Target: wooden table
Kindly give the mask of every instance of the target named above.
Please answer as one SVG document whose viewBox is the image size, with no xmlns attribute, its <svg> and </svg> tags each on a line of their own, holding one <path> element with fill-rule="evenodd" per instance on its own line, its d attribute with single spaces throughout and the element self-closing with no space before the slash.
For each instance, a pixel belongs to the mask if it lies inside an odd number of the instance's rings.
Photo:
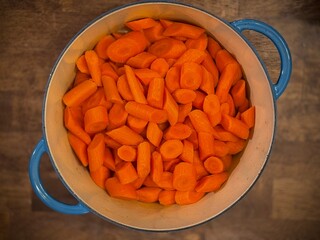
<svg viewBox="0 0 320 240">
<path fill-rule="evenodd" d="M 107 222 L 92 214 L 77 216 L 60 214 L 49 209 L 36 197 L 31 188 L 28 176 L 28 161 L 34 147 L 42 136 L 41 127 L 42 102 L 46 83 L 52 67 L 59 54 L 71 38 L 88 22 L 107 10 L 134 1 L 124 0 L 96 1 L 91 0 L 31 1 L 0 1 L 0 103 L 1 109 L 0 116 L 0 239 L 186 239 L 190 240 L 211 239 L 320 239 L 320 123 L 320 53 L 320 6 L 318 1 L 291 0 L 287 1 L 271 0 L 244 1 L 220 0 L 185 0 L 180 2 L 193 4 L 229 21 L 246 18 L 258 19 L 275 27 L 285 38 L 291 50 L 293 65 L 291 80 L 285 92 L 277 102 L 278 112 L 278 121 L 276 137 L 271 157 L 265 170 L 253 189 L 235 206 L 217 219 L 188 230 L 170 233 L 149 233 L 125 229 Z M 245 34 L 254 45 L 265 62 L 271 77 L 275 82 L 279 73 L 279 58 L 276 50 L 269 40 L 256 33 L 246 32 Z M 68 203 L 76 202 L 59 181 L 49 162 L 45 155 L 41 167 L 44 185 L 53 196 Z"/>
</svg>

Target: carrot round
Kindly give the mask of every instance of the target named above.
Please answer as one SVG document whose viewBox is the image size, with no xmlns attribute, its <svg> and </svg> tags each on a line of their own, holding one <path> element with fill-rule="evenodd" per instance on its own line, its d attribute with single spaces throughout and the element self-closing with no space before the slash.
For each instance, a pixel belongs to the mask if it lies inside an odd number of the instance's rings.
<svg viewBox="0 0 320 240">
<path fill-rule="evenodd" d="M 137 118 L 130 115 L 128 115 L 126 124 L 134 131 L 140 134 L 144 131 L 148 123 L 148 121 Z"/>
<path fill-rule="evenodd" d="M 102 166 L 104 161 L 105 148 L 104 135 L 101 133 L 99 133 L 95 135 L 93 139 L 90 143 L 87 149 L 89 164 L 89 166 L 90 172 L 96 170 Z"/>
<path fill-rule="evenodd" d="M 157 57 L 169 59 L 170 58 L 179 58 L 187 49 L 185 45 L 182 41 L 171 38 L 165 38 L 160 40 L 159 40 L 154 43 L 149 47 L 148 51 Z"/>
<path fill-rule="evenodd" d="M 147 96 L 147 103 L 153 107 L 161 109 L 163 108 L 164 92 L 164 79 L 162 78 L 153 78 L 150 82 L 149 84 Z"/>
<path fill-rule="evenodd" d="M 85 131 L 89 133 L 95 133 L 99 132 L 103 130 L 108 126 L 109 120 L 107 110 L 104 106 L 97 106 L 86 111 L 85 115 L 84 116 L 84 121 Z"/>
<path fill-rule="evenodd" d="M 170 140 L 166 140 L 160 147 L 160 152 L 163 157 L 163 158 L 168 159 L 172 159 L 176 158 L 182 153 L 183 149 L 183 144 L 180 140 L 174 139 Z"/>
<path fill-rule="evenodd" d="M 123 199 L 128 200 L 137 200 L 138 198 L 138 194 L 137 196 L 136 190 L 133 185 L 129 184 L 121 184 L 118 178 L 116 177 L 111 177 L 106 180 L 105 185 L 106 190 L 111 197 Z"/>
<path fill-rule="evenodd" d="M 167 206 L 171 205 L 175 203 L 175 195 L 176 191 L 174 190 L 162 190 L 159 194 L 159 203 L 162 205 Z"/>
<path fill-rule="evenodd" d="M 175 198 L 175 202 L 180 205 L 186 205 L 195 203 L 199 201 L 205 194 L 205 193 L 193 191 L 176 191 Z"/>
<path fill-rule="evenodd" d="M 107 51 L 108 48 L 111 43 L 115 41 L 115 38 L 111 35 L 107 35 L 105 36 L 104 36 L 99 40 L 94 48 L 94 50 L 97 54 L 99 58 L 106 59 L 108 58 Z"/>
<path fill-rule="evenodd" d="M 222 172 L 222 173 L 205 176 L 199 181 L 195 188 L 195 191 L 198 192 L 211 192 L 219 190 L 224 182 L 228 179 L 229 175 L 228 173 L 224 172 Z"/>
<path fill-rule="evenodd" d="M 135 31 L 139 31 L 145 29 L 150 28 L 156 25 L 157 23 L 157 21 L 151 18 L 147 17 L 148 18 L 137 19 L 139 20 L 133 20 L 125 23 L 125 27 L 126 26 L 132 30 Z"/>
<path fill-rule="evenodd" d="M 112 138 L 119 143 L 125 145 L 137 145 L 143 141 L 143 137 L 125 125 L 107 132 L 106 133 L 108 136 Z"/>
<path fill-rule="evenodd" d="M 181 88 L 182 89 L 178 89 L 173 92 L 172 95 L 176 101 L 177 103 L 184 104 L 192 103 L 195 99 L 196 98 L 196 94 L 194 90 L 189 89 L 185 89 Z"/>
<path fill-rule="evenodd" d="M 138 145 L 137 152 L 137 172 L 139 177 L 146 177 L 150 172 L 151 166 L 150 168 L 151 162 L 151 156 L 150 143 L 146 141 L 144 141 Z"/>
<path fill-rule="evenodd" d="M 89 97 L 96 92 L 97 88 L 97 84 L 94 82 L 90 80 L 86 80 L 82 82 L 74 87 L 65 94 L 62 99 L 65 105 L 70 106 L 78 106 L 83 102 Z"/>
<path fill-rule="evenodd" d="M 92 179 L 95 183 L 97 185 L 103 189 L 105 189 L 105 182 L 108 177 L 109 179 L 110 174 L 110 170 L 107 168 L 103 166 L 101 166 L 101 167 L 94 171 L 92 171 L 91 170 L 90 175 Z"/>
<path fill-rule="evenodd" d="M 118 164 L 117 164 L 115 169 L 115 173 L 119 180 L 121 184 L 126 184 L 130 183 L 134 181 L 139 177 L 135 168 L 131 162 L 122 162 Z"/>
<path fill-rule="evenodd" d="M 93 81 L 98 85 L 96 86 L 102 86 L 101 79 L 101 71 L 100 67 L 99 58 L 97 54 L 94 50 L 89 50 L 85 52 L 85 57 L 89 71 Z"/>
<path fill-rule="evenodd" d="M 176 190 L 181 191 L 193 191 L 197 183 L 196 171 L 192 163 L 182 162 L 178 164 L 177 164 L 175 168 L 174 167 L 173 178 L 173 186 Z"/>
<path fill-rule="evenodd" d="M 76 155 L 84 167 L 87 167 L 88 165 L 87 147 L 87 144 L 80 139 L 76 136 L 70 132 L 68 132 L 68 139 L 71 146 Z"/>
<path fill-rule="evenodd" d="M 190 24 L 178 22 L 173 22 L 172 24 L 167 27 L 163 33 L 164 36 L 175 37 L 184 37 L 188 38 L 195 39 L 199 38 L 205 31 L 204 29 Z"/>
<path fill-rule="evenodd" d="M 127 145 L 123 145 L 117 149 L 117 153 L 120 158 L 125 161 L 130 162 L 134 161 L 136 160 L 137 152 L 135 148 L 131 146 Z"/>
<path fill-rule="evenodd" d="M 165 140 L 176 139 L 182 140 L 187 138 L 191 135 L 191 131 L 192 131 L 190 127 L 189 126 L 182 123 L 178 123 L 174 125 L 173 125 L 168 128 L 164 134 L 164 138 Z"/>
<path fill-rule="evenodd" d="M 214 174 L 220 173 L 224 171 L 224 166 L 223 161 L 219 158 L 215 157 L 211 156 L 213 157 L 208 157 L 204 162 L 204 166 L 209 173 Z"/>
<path fill-rule="evenodd" d="M 150 143 L 157 147 L 159 146 L 163 136 L 163 132 L 162 131 L 157 124 L 153 122 L 149 122 L 147 127 L 147 131 L 146 136 Z"/>
<path fill-rule="evenodd" d="M 138 200 L 143 202 L 150 203 L 158 201 L 159 193 L 161 192 L 161 188 L 153 187 L 143 187 L 137 190 L 136 191 L 138 196 Z"/>
<path fill-rule="evenodd" d="M 225 130 L 226 130 L 243 139 L 247 139 L 249 136 L 249 127 L 243 122 L 226 114 L 222 114 L 221 124 Z"/>
</svg>

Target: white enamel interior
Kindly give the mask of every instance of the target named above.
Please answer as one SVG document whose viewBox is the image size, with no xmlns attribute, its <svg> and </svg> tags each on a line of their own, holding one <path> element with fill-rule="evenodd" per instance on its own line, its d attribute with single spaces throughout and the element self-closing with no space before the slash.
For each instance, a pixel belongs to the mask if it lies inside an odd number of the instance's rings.
<svg viewBox="0 0 320 240">
<path fill-rule="evenodd" d="M 86 28 L 81 34 L 76 37 L 72 43 L 66 50 L 57 64 L 48 86 L 44 110 L 44 121 L 45 135 L 53 163 L 60 176 L 69 189 L 79 199 L 94 212 L 103 217 L 120 224 L 138 229 L 153 230 L 157 231 L 181 229 L 198 224 L 213 218 L 237 202 L 252 185 L 261 172 L 269 154 L 273 138 L 275 123 L 275 115 L 274 102 L 269 82 L 262 66 L 255 54 L 247 44 L 235 31 L 222 21 L 200 10 L 187 6 L 169 3 L 146 3 L 128 6 L 109 13 Z M 157 204 L 146 204 L 133 201 L 127 201 L 110 198 L 105 192 L 93 183 L 86 169 L 81 166 L 72 151 L 68 142 L 66 131 L 63 124 L 63 105 L 61 100 L 63 95 L 71 84 L 75 75 L 75 60 L 87 49 L 92 48 L 99 38 L 104 35 L 120 28 L 124 22 L 143 17 L 163 18 L 186 21 L 203 27 L 210 33 L 230 52 L 235 56 L 242 66 L 251 90 L 250 95 L 252 103 L 256 108 L 256 124 L 251 138 L 242 156 L 239 164 L 233 172 L 225 186 L 219 192 L 209 194 L 196 204 L 185 206 L 177 206 L 163 207 Z"/>
</svg>

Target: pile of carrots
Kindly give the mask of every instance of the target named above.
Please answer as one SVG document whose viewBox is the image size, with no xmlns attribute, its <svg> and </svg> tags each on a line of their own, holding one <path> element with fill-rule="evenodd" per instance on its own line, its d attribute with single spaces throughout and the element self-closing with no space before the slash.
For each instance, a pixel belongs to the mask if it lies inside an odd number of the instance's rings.
<svg viewBox="0 0 320 240">
<path fill-rule="evenodd" d="M 234 155 L 243 150 L 255 121 L 255 107 L 251 106 L 247 95 L 246 82 L 243 78 L 241 66 L 233 56 L 200 27 L 185 23 L 162 19 L 145 18 L 125 23 L 128 33 L 113 33 L 102 37 L 92 50 L 87 50 L 76 62 L 77 71 L 72 88 L 67 91 L 63 97 L 64 108 L 64 124 L 68 131 L 68 139 L 73 150 L 83 166 L 88 168 L 92 180 L 112 197 L 145 202 L 158 202 L 163 205 L 180 204 L 180 205 L 196 203 L 207 193 L 218 191 L 228 178 Z"/>
</svg>

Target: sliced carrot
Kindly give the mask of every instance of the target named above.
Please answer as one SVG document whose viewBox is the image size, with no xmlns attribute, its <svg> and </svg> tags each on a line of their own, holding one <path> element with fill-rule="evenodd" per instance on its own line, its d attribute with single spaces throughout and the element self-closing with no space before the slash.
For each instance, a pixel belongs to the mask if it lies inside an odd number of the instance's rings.
<svg viewBox="0 0 320 240">
<path fill-rule="evenodd" d="M 240 140 L 236 142 L 230 142 L 232 141 L 226 142 L 225 142 L 228 148 L 229 155 L 230 154 L 234 155 L 240 152 L 244 149 L 246 145 L 246 141 L 244 140 Z"/>
<path fill-rule="evenodd" d="M 131 185 L 136 189 L 138 189 L 142 187 L 144 182 L 146 178 L 141 178 L 139 177 L 134 181 L 129 184 Z"/>
<path fill-rule="evenodd" d="M 194 155 L 194 148 L 193 144 L 189 141 L 185 139 L 183 141 L 183 151 L 179 158 L 184 161 L 186 162 L 193 163 Z"/>
<path fill-rule="evenodd" d="M 216 54 L 215 60 L 217 67 L 218 68 L 220 73 L 222 73 L 226 66 L 230 64 L 231 63 L 237 63 L 236 59 L 225 49 L 220 49 Z"/>
<path fill-rule="evenodd" d="M 151 43 L 152 43 L 161 39 L 165 38 L 165 36 L 163 36 L 163 33 L 164 29 L 162 25 L 158 22 L 155 22 L 157 23 L 153 26 L 149 28 L 143 30 L 143 32 L 147 40 Z"/>
<path fill-rule="evenodd" d="M 149 85 L 150 81 L 154 78 L 159 78 L 161 77 L 159 73 L 155 71 L 148 68 L 144 68 L 142 69 L 135 69 L 133 70 L 135 74 L 140 80 L 143 84 L 145 86 Z"/>
<path fill-rule="evenodd" d="M 102 166 L 104 161 L 105 148 L 104 135 L 101 133 L 99 133 L 95 135 L 93 139 L 88 146 L 87 151 L 88 155 L 89 165 L 90 172 L 96 170 Z"/>
<path fill-rule="evenodd" d="M 87 167 L 88 165 L 87 145 L 87 144 L 80 139 L 76 136 L 70 132 L 68 132 L 68 139 L 71 146 L 74 152 L 84 167 Z"/>
<path fill-rule="evenodd" d="M 133 96 L 130 89 L 129 85 L 127 81 L 126 75 L 124 74 L 119 77 L 117 81 L 117 85 L 118 91 L 120 95 L 123 99 L 127 101 L 131 101 L 134 100 Z"/>
<path fill-rule="evenodd" d="M 227 141 L 236 142 L 240 140 L 240 138 L 231 133 L 232 132 L 227 131 L 219 125 L 220 126 L 216 126 L 215 129 L 218 134 L 218 135 L 217 139 L 221 141 Z"/>
<path fill-rule="evenodd" d="M 212 156 L 210 157 L 208 157 L 204 162 L 204 166 L 209 173 L 213 174 L 217 174 L 223 172 L 225 170 L 224 167 L 223 161 L 220 158 Z"/>
<path fill-rule="evenodd" d="M 173 183 L 173 174 L 172 172 L 164 171 L 161 176 L 161 178 L 157 183 L 159 187 L 165 190 L 174 190 Z"/>
<path fill-rule="evenodd" d="M 108 115 L 107 110 L 104 106 L 97 106 L 87 110 L 84 116 L 84 121 L 85 131 L 90 134 L 99 132 L 103 130 L 107 127 L 109 123 L 109 119 Z"/>
<path fill-rule="evenodd" d="M 114 149 L 117 149 L 122 145 L 116 141 L 112 138 L 107 135 L 105 135 L 105 143 L 107 147 Z"/>
<path fill-rule="evenodd" d="M 191 122 L 197 132 L 205 132 L 209 133 L 214 134 L 216 135 L 216 131 L 213 128 L 205 112 L 197 109 L 192 111 L 191 111 L 188 116 L 189 116 Z"/>
<path fill-rule="evenodd" d="M 151 175 L 150 174 L 146 177 L 145 178 L 145 179 L 143 183 L 143 186 L 150 187 L 158 187 L 157 183 L 155 183 L 152 179 Z"/>
<path fill-rule="evenodd" d="M 214 86 L 215 88 L 218 82 L 220 76 L 219 71 L 217 67 L 212 58 L 208 52 L 206 52 L 206 55 L 204 59 L 201 64 L 202 64 L 203 67 L 212 74 L 212 77 L 214 82 Z"/>
<path fill-rule="evenodd" d="M 166 19 L 161 19 L 159 20 L 160 22 L 163 26 L 165 28 L 169 27 L 172 23 L 173 25 L 173 21 Z"/>
<path fill-rule="evenodd" d="M 111 170 L 111 171 L 115 171 L 115 161 L 113 155 L 111 151 L 107 145 L 106 143 L 105 153 L 104 155 L 103 166 L 104 166 Z"/>
<path fill-rule="evenodd" d="M 141 87 L 140 83 L 136 77 L 131 67 L 127 65 L 124 66 L 128 84 L 129 86 L 132 94 L 135 101 L 139 103 L 147 104 L 147 101 L 145 96 L 144 95 L 143 90 Z"/>
<path fill-rule="evenodd" d="M 139 143 L 137 150 L 137 172 L 139 177 L 145 177 L 148 175 L 149 175 L 151 167 L 150 168 L 151 162 L 151 158 L 150 143 L 146 141 Z"/>
<path fill-rule="evenodd" d="M 255 124 L 255 107 L 253 106 L 251 107 L 245 111 L 241 113 L 240 118 L 241 116 L 241 121 L 242 121 L 250 128 L 252 128 Z"/>
<path fill-rule="evenodd" d="M 115 103 L 109 111 L 109 123 L 108 130 L 110 130 L 125 125 L 125 124 L 127 120 L 128 114 L 125 109 L 124 106 L 124 104 L 121 104 Z"/>
<path fill-rule="evenodd" d="M 77 85 L 86 80 L 89 80 L 90 79 L 90 75 L 85 73 L 82 73 L 82 72 L 78 70 L 76 73 L 75 79 L 74 80 L 73 87 Z"/>
<path fill-rule="evenodd" d="M 205 50 L 207 47 L 208 41 L 208 37 L 206 33 L 204 33 L 200 35 L 199 38 L 193 39 L 188 39 L 185 43 L 186 47 L 188 48 L 192 48 L 201 50 Z"/>
<path fill-rule="evenodd" d="M 105 183 L 105 187 L 108 193 L 111 197 L 123 199 L 128 200 L 137 200 L 138 198 L 138 194 L 137 196 L 136 190 L 133 185 L 129 184 L 121 184 L 118 178 L 116 177 L 111 177 L 107 179 Z"/>
<path fill-rule="evenodd" d="M 157 57 L 154 55 L 148 52 L 142 52 L 138 54 L 128 59 L 129 60 L 125 63 L 131 67 L 136 68 L 148 68 L 151 64 Z"/>
<path fill-rule="evenodd" d="M 206 56 L 206 52 L 201 50 L 195 49 L 188 49 L 182 54 L 174 64 L 173 66 L 181 66 L 185 63 L 190 62 L 195 62 L 193 63 L 201 64 L 203 60 L 204 60 Z"/>
<path fill-rule="evenodd" d="M 192 204 L 197 202 L 204 197 L 205 193 L 193 191 L 176 191 L 175 198 L 175 202 L 180 205 L 185 205 Z"/>
<path fill-rule="evenodd" d="M 115 173 L 119 180 L 121 184 L 126 184 L 130 183 L 134 181 L 139 177 L 135 168 L 131 162 L 122 162 L 118 164 L 117 164 L 115 169 Z"/>
<path fill-rule="evenodd" d="M 123 101 L 121 97 L 117 88 L 117 86 L 115 80 L 111 77 L 105 75 L 103 76 L 102 77 L 102 83 L 104 88 L 105 94 L 107 101 L 109 101 L 113 103 L 119 103 L 119 104 L 123 103 Z"/>
<path fill-rule="evenodd" d="M 178 158 L 172 159 L 164 159 L 163 157 L 163 161 L 164 171 L 166 172 L 170 172 L 172 173 L 176 165 L 182 161 Z"/>
<path fill-rule="evenodd" d="M 196 96 L 196 92 L 195 94 L 194 90 L 189 89 L 185 89 L 181 88 L 182 89 L 178 89 L 173 92 L 172 95 L 176 101 L 178 103 L 183 104 L 187 104 L 191 103 L 195 100 Z"/>
<path fill-rule="evenodd" d="M 153 145 L 157 147 L 159 146 L 162 139 L 163 133 L 161 129 L 159 128 L 158 124 L 157 124 L 153 122 L 149 122 L 147 128 L 147 138 Z"/>
<path fill-rule="evenodd" d="M 226 102 L 224 103 L 222 103 L 220 107 L 220 111 L 222 115 L 223 114 L 229 115 L 230 111 L 230 107 L 228 103 Z"/>
<path fill-rule="evenodd" d="M 103 189 L 105 189 L 105 182 L 110 176 L 110 170 L 107 168 L 103 166 L 101 166 L 101 167 L 94 171 L 90 171 L 90 175 L 92 179 L 95 183 L 97 185 Z"/>
<path fill-rule="evenodd" d="M 129 28 L 134 31 L 139 31 L 145 29 L 150 28 L 156 25 L 157 23 L 157 21 L 151 18 L 147 17 L 148 18 L 137 19 L 139 20 L 133 20 L 125 23 L 125 26 Z"/>
<path fill-rule="evenodd" d="M 248 99 L 246 98 L 242 105 L 240 107 L 239 105 L 238 112 L 240 112 L 241 113 L 245 111 L 250 107 L 250 103 Z"/>
<path fill-rule="evenodd" d="M 111 77 L 116 80 L 119 78 L 117 77 L 119 77 L 117 73 L 113 68 L 110 63 L 111 62 L 106 62 L 104 63 L 100 66 L 101 72 L 102 77 L 104 75 Z"/>
<path fill-rule="evenodd" d="M 169 59 L 172 58 L 176 59 L 180 57 L 187 49 L 185 45 L 182 41 L 171 38 L 165 38 L 155 42 L 149 47 L 148 51 L 154 55 L 158 56 L 157 57 Z"/>
<path fill-rule="evenodd" d="M 213 147 L 214 155 L 218 157 L 222 157 L 227 155 L 228 153 L 229 155 L 229 149 L 225 142 L 217 140 L 215 140 L 214 143 Z"/>
<path fill-rule="evenodd" d="M 176 191 L 174 190 L 162 190 L 159 194 L 159 202 L 161 205 L 168 206 L 174 204 L 175 204 L 175 195 Z"/>
<path fill-rule="evenodd" d="M 152 121 L 150 122 L 160 123 L 164 122 L 168 120 L 168 116 L 166 111 L 154 108 L 148 105 L 139 103 L 134 101 L 130 101 L 126 103 L 125 108 L 127 112 L 133 116 L 146 121 Z"/>
<path fill-rule="evenodd" d="M 191 134 L 192 130 L 188 125 L 181 123 L 176 123 L 176 124 L 169 127 L 165 132 L 163 136 L 165 140 L 176 139 L 182 140 L 188 138 Z"/>
<path fill-rule="evenodd" d="M 134 147 L 127 145 L 123 145 L 117 149 L 117 153 L 119 157 L 123 160 L 128 162 L 132 162 L 136 160 L 137 152 L 137 151 Z"/>
<path fill-rule="evenodd" d="M 79 71 L 85 74 L 90 74 L 89 70 L 85 57 L 84 53 L 83 55 L 82 55 L 77 59 L 76 64 L 77 67 Z"/>
<path fill-rule="evenodd" d="M 215 94 L 209 94 L 205 97 L 203 105 L 203 110 L 207 115 L 210 122 L 212 126 L 216 126 L 221 120 L 221 115 L 220 102 L 218 98 Z"/>
<path fill-rule="evenodd" d="M 192 103 L 187 103 L 189 104 L 181 104 L 177 107 L 179 107 L 178 122 L 181 123 L 185 121 L 185 119 L 191 111 L 192 109 Z"/>
<path fill-rule="evenodd" d="M 82 103 L 93 94 L 96 92 L 97 88 L 97 84 L 94 82 L 90 80 L 85 80 L 71 89 L 65 94 L 64 95 L 62 99 L 65 105 L 69 106 L 78 106 Z"/>
<path fill-rule="evenodd" d="M 150 174 L 152 178 L 153 181 L 157 183 L 158 182 L 160 181 L 162 176 L 163 170 L 163 163 L 161 154 L 157 151 L 154 151 L 152 154 L 151 163 L 151 167 Z"/>
<path fill-rule="evenodd" d="M 173 159 L 178 157 L 183 151 L 183 144 L 180 140 L 174 139 L 170 139 L 172 140 L 167 140 L 163 142 L 159 149 L 161 154 L 164 159 Z"/>
<path fill-rule="evenodd" d="M 205 100 L 206 95 L 205 93 L 199 90 L 196 90 L 195 93 L 196 93 L 196 97 L 194 101 L 192 103 L 193 107 L 201 110 L 203 109 L 204 98 Z"/>
<path fill-rule="evenodd" d="M 101 79 L 101 71 L 100 67 L 99 58 L 97 54 L 94 50 L 89 50 L 85 52 L 85 57 L 89 71 L 93 81 L 98 85 L 96 86 L 102 86 Z"/>
<path fill-rule="evenodd" d="M 212 75 L 206 68 L 202 66 L 202 80 L 200 85 L 199 88 L 203 91 L 208 94 L 214 94 L 215 82 Z"/>
<path fill-rule="evenodd" d="M 125 125 L 107 132 L 106 133 L 108 136 L 112 138 L 119 143 L 125 145 L 137 145 L 143 141 L 143 137 L 138 134 Z"/>
<path fill-rule="evenodd" d="M 148 123 L 148 121 L 137 118 L 130 115 L 128 115 L 126 124 L 134 131 L 140 134 L 141 133 L 144 131 Z"/>
<path fill-rule="evenodd" d="M 249 136 L 249 127 L 243 122 L 226 114 L 222 114 L 221 124 L 225 130 L 226 130 L 243 139 L 247 139 Z"/>
<path fill-rule="evenodd" d="M 175 90 L 180 89 L 180 67 L 171 67 L 168 71 L 166 76 L 165 79 L 165 83 L 166 87 L 170 93 L 173 93 Z"/>
<path fill-rule="evenodd" d="M 232 156 L 233 155 L 229 154 L 223 157 L 221 157 L 221 159 L 223 163 L 225 171 L 228 171 L 230 168 L 232 164 Z"/>
<path fill-rule="evenodd" d="M 97 91 L 84 101 L 81 105 L 82 113 L 85 114 L 87 110 L 92 109 L 90 108 L 96 107 L 102 105 L 100 106 L 105 106 L 107 109 L 107 102 L 105 96 L 104 90 L 102 87 L 98 87 Z"/>
<path fill-rule="evenodd" d="M 164 78 L 169 69 L 169 65 L 165 59 L 163 58 L 158 58 L 154 60 L 151 64 L 150 69 L 155 71 L 159 73 L 162 78 Z"/>
<path fill-rule="evenodd" d="M 179 110 L 178 104 L 176 102 L 170 93 L 166 88 L 165 90 L 164 99 L 164 103 L 163 108 L 167 113 L 168 120 L 170 124 L 170 125 L 174 125 L 178 122 Z"/>
<path fill-rule="evenodd" d="M 194 152 L 193 165 L 195 168 L 197 176 L 197 180 L 198 180 L 205 176 L 209 175 L 208 171 L 206 170 L 204 166 L 203 161 L 200 160 L 199 153 L 200 152 L 196 151 Z"/>
<path fill-rule="evenodd" d="M 105 35 L 107 36 L 103 36 L 98 42 L 94 48 L 94 50 L 97 54 L 100 57 L 98 58 L 106 59 L 108 58 L 107 51 L 108 48 L 111 43 L 115 41 L 115 38 L 111 35 Z"/>
<path fill-rule="evenodd" d="M 233 116 L 231 117 L 235 117 L 236 113 L 236 111 L 233 99 L 231 95 L 229 93 L 227 96 L 227 100 L 226 102 L 229 106 L 229 110 L 228 115 Z"/>
<path fill-rule="evenodd" d="M 245 81 L 241 79 L 242 80 L 238 80 L 234 86 L 232 87 L 231 92 L 232 97 L 236 108 L 240 107 L 245 101 L 246 97 L 246 92 Z"/>
<path fill-rule="evenodd" d="M 164 36 L 173 37 L 184 37 L 188 38 L 195 39 L 199 38 L 205 31 L 204 29 L 190 24 L 178 22 L 173 22 L 172 24 L 167 27 L 163 33 Z"/>
<path fill-rule="evenodd" d="M 193 144 L 194 148 L 194 149 L 198 149 L 198 138 L 197 133 L 191 122 L 189 117 L 187 117 L 184 122 L 184 124 L 188 125 L 192 130 L 191 135 L 186 139 L 189 141 Z"/>
<path fill-rule="evenodd" d="M 138 200 L 143 202 L 150 203 L 158 201 L 159 193 L 161 192 L 161 188 L 151 187 L 143 187 L 137 190 L 136 191 L 138 196 Z"/>
<path fill-rule="evenodd" d="M 153 78 L 150 82 L 148 89 L 147 98 L 147 103 L 153 107 L 161 109 L 163 108 L 164 92 L 165 83 L 163 78 Z"/>
<path fill-rule="evenodd" d="M 220 173 L 202 177 L 195 188 L 195 191 L 198 192 L 211 192 L 219 190 L 224 182 L 228 179 L 229 175 L 228 173 L 224 172 Z"/>
<path fill-rule="evenodd" d="M 215 142 L 212 134 L 207 132 L 198 132 L 199 150 L 200 158 L 202 161 L 209 157 L 214 155 L 214 142 Z"/>
<path fill-rule="evenodd" d="M 216 55 L 218 51 L 222 49 L 222 48 L 218 42 L 211 37 L 208 37 L 208 45 L 207 47 L 208 51 L 214 60 L 216 57 Z"/>
<path fill-rule="evenodd" d="M 181 162 L 174 167 L 173 178 L 173 186 L 176 190 L 181 191 L 192 191 L 195 187 L 197 183 L 197 178 L 196 171 L 193 165 L 193 164 L 185 162 Z"/>
</svg>

